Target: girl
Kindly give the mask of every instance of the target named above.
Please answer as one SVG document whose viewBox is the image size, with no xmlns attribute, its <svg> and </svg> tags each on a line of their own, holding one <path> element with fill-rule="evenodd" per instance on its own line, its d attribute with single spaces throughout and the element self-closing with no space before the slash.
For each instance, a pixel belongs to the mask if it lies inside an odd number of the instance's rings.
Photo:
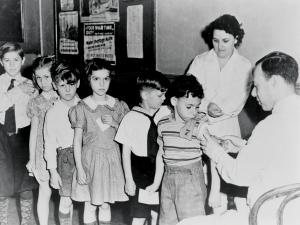
<svg viewBox="0 0 300 225">
<path fill-rule="evenodd" d="M 9 197 L 18 194 L 20 198 L 21 218 L 21 225 L 33 224 L 32 209 L 32 190 L 38 186 L 35 179 L 29 176 L 26 167 L 29 156 L 28 147 L 30 128 L 30 120 L 26 114 L 26 109 L 28 101 L 36 95 L 36 90 L 31 81 L 21 75 L 21 68 L 25 60 L 24 53 L 20 45 L 16 43 L 7 42 L 0 47 L 0 62 L 6 72 L 0 76 L 0 137 L 1 141 L 0 152 L 0 172 L 1 176 L 0 183 L 0 220 L 1 225 L 8 225 L 8 209 Z"/>
<path fill-rule="evenodd" d="M 92 90 L 92 94 L 80 102 L 70 110 L 70 118 L 72 126 L 75 130 L 74 137 L 74 153 L 77 172 L 77 185 L 72 185 L 72 190 L 76 195 L 72 194 L 72 198 L 77 201 L 85 201 L 84 220 L 84 224 L 96 224 L 96 208 L 99 207 L 99 213 L 98 217 L 100 222 L 110 222 L 111 218 L 110 203 L 117 201 L 127 201 L 128 198 L 124 191 L 124 177 L 122 169 L 120 153 L 118 145 L 114 140 L 116 131 L 123 117 L 129 110 L 127 104 L 107 94 L 111 80 L 111 66 L 104 59 L 93 59 L 86 65 L 86 72 L 89 83 Z M 86 196 L 86 191 L 78 192 L 83 184 L 87 184 L 89 196 Z"/>
<path fill-rule="evenodd" d="M 30 119 L 31 117 L 31 124 L 29 145 L 30 155 L 29 161 L 27 164 L 27 168 L 30 173 L 35 177 L 39 184 L 39 192 L 37 204 L 37 212 L 40 225 L 48 225 L 49 206 L 49 202 L 51 194 L 51 190 L 49 186 L 49 174 L 46 168 L 46 164 L 45 160 L 43 156 L 44 152 L 43 129 L 45 115 L 47 111 L 54 103 L 58 98 L 56 93 L 52 87 L 52 81 L 50 71 L 54 58 L 52 57 L 46 56 L 44 57 L 39 57 L 34 61 L 32 65 L 33 71 L 33 80 L 35 84 L 40 91 L 39 95 L 29 101 L 27 108 L 27 114 Z"/>
</svg>

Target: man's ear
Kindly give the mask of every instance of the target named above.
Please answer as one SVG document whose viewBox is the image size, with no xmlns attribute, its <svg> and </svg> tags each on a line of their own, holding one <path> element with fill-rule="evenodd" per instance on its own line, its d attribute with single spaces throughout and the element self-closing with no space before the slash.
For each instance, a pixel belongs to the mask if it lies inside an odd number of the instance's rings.
<svg viewBox="0 0 300 225">
<path fill-rule="evenodd" d="M 76 85 L 77 87 L 78 89 L 80 85 L 80 80 L 78 80 Z"/>
<path fill-rule="evenodd" d="M 173 107 L 174 106 L 175 107 L 177 103 L 177 98 L 175 97 L 171 97 L 170 101 Z"/>
<path fill-rule="evenodd" d="M 280 83 L 280 82 L 284 82 L 284 79 L 279 75 L 272 75 L 270 79 L 271 85 L 274 87 Z"/>
</svg>

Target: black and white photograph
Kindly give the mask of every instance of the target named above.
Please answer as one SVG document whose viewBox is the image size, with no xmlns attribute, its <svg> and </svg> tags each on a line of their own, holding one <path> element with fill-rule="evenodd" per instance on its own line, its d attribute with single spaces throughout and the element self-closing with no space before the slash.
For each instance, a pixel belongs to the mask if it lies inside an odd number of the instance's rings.
<svg viewBox="0 0 300 225">
<path fill-rule="evenodd" d="M 294 0 L 110 0 L 0 0 L 0 225 L 275 225 L 300 225 L 300 83 L 299 73 L 300 59 L 300 0 Z"/>
</svg>

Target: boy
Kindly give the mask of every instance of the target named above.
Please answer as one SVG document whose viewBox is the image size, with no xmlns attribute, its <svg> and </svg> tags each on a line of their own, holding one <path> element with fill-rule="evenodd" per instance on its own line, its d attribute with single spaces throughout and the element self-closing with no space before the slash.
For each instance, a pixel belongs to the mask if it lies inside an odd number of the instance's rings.
<svg viewBox="0 0 300 225">
<path fill-rule="evenodd" d="M 61 197 L 59 208 L 59 220 L 61 225 L 72 225 L 72 209 L 71 190 L 72 178 L 75 167 L 74 165 L 73 142 L 74 131 L 71 127 L 69 120 L 68 113 L 70 108 L 78 103 L 80 99 L 77 96 L 76 91 L 80 84 L 78 71 L 72 68 L 64 62 L 57 62 L 51 69 L 51 74 L 54 88 L 57 92 L 60 98 L 47 113 L 45 119 L 44 129 L 45 151 L 44 156 L 47 163 L 47 168 L 50 172 L 50 184 L 53 188 L 58 189 Z"/>
<path fill-rule="evenodd" d="M 170 113 L 167 108 L 160 108 L 165 99 L 165 93 L 169 83 L 168 79 L 158 72 L 154 71 L 149 71 L 143 75 L 137 78 L 137 85 L 139 101 L 137 106 L 136 106 L 123 118 L 116 135 L 115 140 L 123 145 L 122 159 L 125 176 L 125 190 L 128 195 L 131 196 L 130 202 L 132 221 L 132 225 L 143 225 L 146 219 L 151 215 L 151 224 L 156 224 L 158 213 L 158 206 L 156 205 L 152 206 L 144 204 L 138 203 L 138 192 L 139 188 L 144 188 L 152 182 L 155 172 L 155 160 L 158 149 L 157 140 L 157 128 L 154 121 L 156 121 L 163 116 Z"/>
<path fill-rule="evenodd" d="M 6 72 L 0 76 L 0 163 L 0 172 L 1 176 L 0 183 L 0 225 L 8 225 L 8 209 L 9 197 L 18 194 L 20 198 L 21 220 L 21 225 L 28 225 L 33 223 L 32 209 L 33 197 L 32 190 L 38 187 L 36 180 L 28 174 L 26 167 L 29 157 L 29 148 L 30 120 L 26 113 L 27 103 L 31 98 L 36 96 L 37 92 L 31 81 L 21 75 L 21 68 L 25 60 L 24 53 L 20 45 L 16 43 L 7 42 L 0 47 L 0 62 Z"/>
<path fill-rule="evenodd" d="M 195 77 L 189 76 L 179 76 L 171 86 L 170 95 L 170 102 L 174 109 L 174 114 L 169 115 L 160 120 L 158 124 L 158 137 L 159 149 L 156 160 L 156 169 L 154 183 L 145 189 L 151 191 L 156 191 L 159 187 L 162 179 L 159 225 L 167 225 L 176 224 L 177 222 L 194 215 L 205 215 L 204 205 L 206 198 L 206 187 L 204 181 L 204 177 L 201 158 L 200 142 L 194 134 L 200 121 L 196 118 L 200 118 L 199 111 L 199 106 L 203 97 L 203 90 L 201 86 L 197 81 Z"/>
</svg>

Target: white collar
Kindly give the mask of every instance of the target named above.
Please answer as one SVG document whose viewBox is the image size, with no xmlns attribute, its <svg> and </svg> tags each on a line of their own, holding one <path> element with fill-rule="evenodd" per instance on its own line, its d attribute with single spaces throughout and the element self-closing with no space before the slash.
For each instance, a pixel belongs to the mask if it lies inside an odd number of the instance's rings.
<svg viewBox="0 0 300 225">
<path fill-rule="evenodd" d="M 10 80 L 14 79 L 18 82 L 22 82 L 26 80 L 28 79 L 24 77 L 20 74 L 17 75 L 13 77 L 9 75 L 6 73 L 2 74 L 6 77 L 6 79 Z"/>
<path fill-rule="evenodd" d="M 115 98 L 111 97 L 112 96 L 107 95 L 107 100 L 105 101 L 101 101 L 97 102 L 92 99 L 91 96 L 88 97 L 83 100 L 90 108 L 94 110 L 95 109 L 96 109 L 98 105 L 107 105 L 112 108 L 114 106 L 115 102 Z"/>
</svg>

